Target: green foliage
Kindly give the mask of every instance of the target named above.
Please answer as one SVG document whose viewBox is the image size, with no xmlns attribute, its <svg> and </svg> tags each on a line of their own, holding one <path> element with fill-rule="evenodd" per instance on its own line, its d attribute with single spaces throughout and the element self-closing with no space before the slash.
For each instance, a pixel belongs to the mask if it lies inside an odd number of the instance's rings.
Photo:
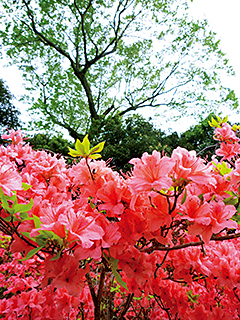
<svg viewBox="0 0 240 320">
<path fill-rule="evenodd" d="M 226 176 L 225 175 L 230 173 L 233 170 L 228 167 L 226 162 L 222 161 L 222 163 L 218 163 L 216 164 L 215 162 L 211 162 L 215 165 L 215 170 L 221 174 L 222 176 Z"/>
<path fill-rule="evenodd" d="M 209 159 L 213 155 L 216 148 L 216 142 L 213 138 L 213 134 L 214 128 L 209 125 L 209 120 L 214 116 L 215 118 L 215 114 L 210 114 L 210 115 L 198 124 L 194 126 L 193 126 L 188 130 L 181 134 L 178 141 L 178 145 L 185 148 L 189 150 L 194 150 L 204 159 L 207 155 Z M 213 146 L 210 148 L 208 147 Z"/>
<path fill-rule="evenodd" d="M 28 140 L 28 141 L 35 151 L 36 150 L 40 150 L 42 149 L 50 151 L 67 157 L 69 152 L 69 146 L 73 147 L 73 143 L 69 142 L 68 140 L 64 139 L 59 135 L 57 136 L 53 136 L 45 134 L 37 134 Z"/>
<path fill-rule="evenodd" d="M 20 111 L 18 111 L 12 103 L 11 101 L 13 97 L 9 90 L 2 79 L 0 79 L 0 134 L 5 133 L 6 129 L 20 129 L 21 125 L 19 117 L 20 115 Z M 2 144 L 2 140 L 0 138 L 1 142 Z"/>
<path fill-rule="evenodd" d="M 151 154 L 153 150 L 159 151 L 171 156 L 172 151 L 179 146 L 183 147 L 189 150 L 197 150 L 201 156 L 211 158 L 216 148 L 216 142 L 212 137 L 214 128 L 210 127 L 208 123 L 209 119 L 216 116 L 212 113 L 204 120 L 195 126 L 193 126 L 188 130 L 180 135 L 174 132 L 168 135 L 154 126 L 150 118 L 148 121 L 140 115 L 136 114 L 128 117 L 117 116 L 93 121 L 92 125 L 89 130 L 89 139 L 94 145 L 100 141 L 105 141 L 105 145 L 101 153 L 102 158 L 106 161 L 112 159 L 110 164 L 118 170 L 122 169 L 124 172 L 129 171 L 132 166 L 128 163 L 132 158 L 141 157 L 144 152 Z M 46 134 L 38 134 L 29 140 L 34 149 L 45 149 L 69 158 L 69 146 L 74 149 L 74 145 L 60 136 L 49 136 Z M 97 152 L 100 150 L 95 150 L 96 145 L 91 151 Z M 205 150 L 201 152 L 204 148 Z"/>
<path fill-rule="evenodd" d="M 190 302 L 194 303 L 198 303 L 198 299 L 200 295 L 198 294 L 194 295 L 192 291 L 192 289 L 187 292 L 187 296 Z"/>
<path fill-rule="evenodd" d="M 109 250 L 108 252 L 108 256 L 106 252 L 103 253 L 103 254 L 105 258 L 108 262 L 111 267 L 111 269 L 116 280 L 118 284 L 119 284 L 128 291 L 130 290 L 127 287 L 127 285 L 123 280 L 121 276 L 117 270 L 118 268 L 118 264 L 119 260 L 114 258 L 110 255 Z"/>
<path fill-rule="evenodd" d="M 195 114 L 207 114 L 212 110 L 217 110 L 220 102 L 227 106 L 237 107 L 238 102 L 233 90 L 221 86 L 222 69 L 231 74 L 232 70 L 219 47 L 219 41 L 214 33 L 210 31 L 206 21 L 192 21 L 187 14 L 187 2 L 178 0 L 121 1 L 117 0 L 100 1 L 96 0 L 88 1 L 82 0 L 68 1 L 52 0 L 46 1 L 34 0 L 0 0 L 2 16 L 1 44 L 6 50 L 11 62 L 17 64 L 22 72 L 29 95 L 26 99 L 30 99 L 32 111 L 37 114 L 35 125 L 44 130 L 54 129 L 57 125 L 66 129 L 75 140 L 81 139 L 86 135 L 88 127 L 97 121 L 104 125 L 103 119 L 129 113 L 147 107 L 167 107 L 167 111 L 174 109 L 182 116 L 189 110 Z M 35 91 L 40 92 L 36 99 Z"/>
<path fill-rule="evenodd" d="M 161 130 L 154 128 L 154 125 L 139 115 L 134 115 L 126 118 L 120 116 L 110 117 L 101 121 L 94 121 L 89 132 L 90 140 L 94 143 L 103 140 L 105 141 L 105 146 L 102 152 L 102 156 L 105 161 L 112 157 L 111 165 L 116 167 L 116 169 L 122 169 L 127 172 L 131 167 L 128 163 L 132 158 L 139 157 L 145 152 L 152 153 L 153 150 L 161 151 L 163 148 L 162 142 L 165 135 Z"/>
</svg>

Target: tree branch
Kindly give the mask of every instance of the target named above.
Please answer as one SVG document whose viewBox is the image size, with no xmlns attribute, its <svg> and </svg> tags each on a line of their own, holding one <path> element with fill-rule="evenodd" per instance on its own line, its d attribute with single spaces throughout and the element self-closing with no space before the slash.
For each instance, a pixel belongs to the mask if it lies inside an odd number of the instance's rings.
<svg viewBox="0 0 240 320">
<path fill-rule="evenodd" d="M 182 249 L 188 247 L 201 246 L 205 243 L 204 242 L 202 239 L 201 241 L 185 243 L 180 245 L 177 245 L 172 247 L 168 247 L 161 245 L 152 245 L 152 246 L 141 250 L 141 252 L 148 253 L 150 253 L 156 250 L 159 251 L 170 251 Z M 237 234 L 233 234 L 222 236 L 220 236 L 212 235 L 210 241 L 221 241 L 233 239 L 238 238 L 240 237 L 240 233 L 235 233 Z"/>
</svg>

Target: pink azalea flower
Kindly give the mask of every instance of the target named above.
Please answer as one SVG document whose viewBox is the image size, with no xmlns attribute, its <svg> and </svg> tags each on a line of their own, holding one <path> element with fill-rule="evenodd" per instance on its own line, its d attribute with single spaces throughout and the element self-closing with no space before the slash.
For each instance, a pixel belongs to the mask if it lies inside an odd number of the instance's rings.
<svg viewBox="0 0 240 320">
<path fill-rule="evenodd" d="M 216 128 L 214 132 L 214 139 L 216 140 L 228 142 L 238 142 L 240 139 L 236 136 L 235 132 L 231 129 L 231 126 L 227 123 L 223 123 L 221 128 Z"/>
<path fill-rule="evenodd" d="M 203 217 L 201 218 L 195 219 L 195 223 L 189 228 L 189 233 L 192 235 L 200 235 L 205 243 L 209 243 L 211 238 L 214 233 L 216 234 L 225 228 L 237 228 L 237 224 L 235 221 L 229 220 L 234 214 L 236 212 L 236 208 L 231 205 L 225 205 L 223 201 L 220 200 L 219 202 L 211 201 L 210 206 L 207 211 L 203 210 Z"/>
<path fill-rule="evenodd" d="M 85 248 L 89 248 L 93 245 L 93 241 L 102 239 L 104 232 L 102 228 L 98 225 L 96 223 L 94 218 L 85 216 L 84 212 L 80 211 L 76 212 L 72 209 L 70 209 L 67 214 L 61 214 L 59 217 L 59 222 L 65 227 L 68 232 L 67 241 L 70 243 L 74 241 L 79 241 L 81 245 Z"/>
<path fill-rule="evenodd" d="M 176 163 L 173 169 L 173 176 L 176 180 L 183 179 L 190 180 L 198 184 L 209 184 L 214 185 L 216 180 L 212 177 L 211 172 L 211 167 L 204 164 L 204 160 L 196 156 L 196 151 L 189 151 L 183 148 L 177 147 L 173 152 L 171 157 Z"/>
<path fill-rule="evenodd" d="M 239 183 L 240 179 L 240 159 L 238 159 L 235 163 L 235 170 L 232 171 L 230 177 L 231 175 L 231 180 L 232 184 L 237 185 L 235 184 Z"/>
<path fill-rule="evenodd" d="M 84 287 L 84 281 L 83 277 L 86 273 L 90 271 L 89 265 L 85 269 L 79 268 L 79 260 L 74 257 L 65 254 L 63 257 L 57 260 L 51 260 L 51 256 L 46 259 L 44 264 L 45 268 L 45 272 L 44 277 L 42 282 L 42 286 L 46 286 L 48 283 L 48 279 L 52 279 L 51 286 L 58 288 L 66 288 L 69 295 L 75 296 L 79 296 L 80 292 Z"/>
<path fill-rule="evenodd" d="M 169 214 L 169 204 L 166 197 L 165 197 L 161 195 L 158 195 L 152 199 L 152 205 L 154 206 L 150 206 L 144 210 L 143 216 L 147 219 L 149 231 L 153 232 L 157 230 L 162 226 L 165 226 L 163 225 L 169 226 L 172 221 L 172 215 Z"/>
<path fill-rule="evenodd" d="M 174 161 L 170 158 L 166 156 L 162 157 L 160 153 L 154 150 L 152 154 L 144 153 L 141 159 L 135 158 L 129 161 L 129 163 L 134 165 L 134 167 L 130 181 L 129 185 L 133 195 L 131 203 L 131 208 L 133 209 L 136 199 L 136 195 L 141 192 L 150 192 L 153 188 L 159 191 L 170 188 L 172 184 L 172 180 L 168 176 L 174 165 Z"/>
<path fill-rule="evenodd" d="M 20 175 L 19 175 L 17 171 L 15 171 L 11 164 L 1 164 L 0 162 L 0 188 L 2 188 L 3 193 L 9 196 L 11 196 L 13 195 L 12 191 L 22 190 L 22 179 Z"/>
<path fill-rule="evenodd" d="M 115 180 L 111 180 L 104 184 L 102 188 L 97 191 L 97 197 L 105 203 L 100 204 L 98 208 L 100 209 L 98 210 L 107 210 L 107 215 L 111 217 L 117 216 L 122 214 L 124 210 L 124 207 L 122 201 L 121 203 L 122 193 L 122 186 Z"/>
<path fill-rule="evenodd" d="M 5 140 L 11 139 L 12 141 L 10 142 L 14 145 L 18 144 L 22 144 L 23 142 L 23 134 L 21 130 L 14 131 L 16 130 L 12 129 L 11 130 L 10 132 L 8 129 L 9 135 L 5 134 L 4 134 L 0 137 L 3 139 L 7 139 Z"/>
<path fill-rule="evenodd" d="M 229 143 L 222 142 L 219 149 L 216 150 L 216 155 L 223 157 L 222 160 L 230 160 L 235 157 L 239 154 L 240 154 L 240 145 L 239 143 L 235 143 L 227 142 Z"/>
</svg>

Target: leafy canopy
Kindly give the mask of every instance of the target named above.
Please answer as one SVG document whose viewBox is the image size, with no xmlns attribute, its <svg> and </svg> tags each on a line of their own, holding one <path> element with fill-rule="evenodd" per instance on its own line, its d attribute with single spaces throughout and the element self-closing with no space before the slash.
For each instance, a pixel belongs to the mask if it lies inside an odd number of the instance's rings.
<svg viewBox="0 0 240 320">
<path fill-rule="evenodd" d="M 12 103 L 12 99 L 13 97 L 11 93 L 6 85 L 2 79 L 0 79 L 0 131 L 1 133 L 5 132 L 6 129 L 11 129 L 11 128 L 15 129 L 19 129 L 21 126 L 19 117 L 20 115 L 20 111 L 16 109 L 16 108 Z"/>
<path fill-rule="evenodd" d="M 53 129 L 56 125 L 66 129 L 75 140 L 84 136 L 93 120 L 103 121 L 107 116 L 123 115 L 144 108 L 160 108 L 160 114 L 164 110 L 178 110 L 180 116 L 188 112 L 198 115 L 206 114 L 217 109 L 220 103 L 236 108 L 238 104 L 234 91 L 222 87 L 220 80 L 222 69 L 231 74 L 232 70 L 220 49 L 219 41 L 215 39 L 215 34 L 209 30 L 206 21 L 192 21 L 187 14 L 187 2 L 176 0 L 106 0 L 76 0 L 72 1 L 52 0 L 47 1 L 37 0 L 0 0 L 3 25 L 1 32 L 1 41 L 11 62 L 18 65 L 26 81 L 26 87 L 29 91 L 31 110 L 38 115 L 35 122 L 40 128 Z"/>
</svg>

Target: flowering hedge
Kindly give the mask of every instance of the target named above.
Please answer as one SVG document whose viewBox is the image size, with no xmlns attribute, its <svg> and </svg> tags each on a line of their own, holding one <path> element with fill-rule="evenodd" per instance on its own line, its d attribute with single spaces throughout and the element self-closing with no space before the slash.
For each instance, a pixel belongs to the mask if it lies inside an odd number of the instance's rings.
<svg viewBox="0 0 240 320">
<path fill-rule="evenodd" d="M 77 158 L 71 167 L 60 155 L 51 155 L 44 151 L 35 151 L 25 142 L 20 131 L 12 131 L 1 138 L 11 141 L 7 147 L 0 146 L 0 197 L 1 201 L 0 222 L 1 233 L 0 262 L 0 318 L 7 319 L 155 319 L 240 319 L 240 229 L 238 224 L 240 207 L 240 145 L 238 135 L 239 127 L 229 125 L 226 120 L 218 118 L 210 124 L 215 127 L 214 138 L 220 143 L 213 160 L 209 162 L 197 156 L 196 152 L 177 147 L 169 157 L 153 150 L 152 156 L 144 152 L 141 159 L 132 159 L 133 169 L 127 176 L 112 170 L 108 163 L 98 159 L 104 143 L 91 148 L 87 135 L 82 142 L 77 141 L 75 150 L 70 149 L 70 155 Z"/>
</svg>

